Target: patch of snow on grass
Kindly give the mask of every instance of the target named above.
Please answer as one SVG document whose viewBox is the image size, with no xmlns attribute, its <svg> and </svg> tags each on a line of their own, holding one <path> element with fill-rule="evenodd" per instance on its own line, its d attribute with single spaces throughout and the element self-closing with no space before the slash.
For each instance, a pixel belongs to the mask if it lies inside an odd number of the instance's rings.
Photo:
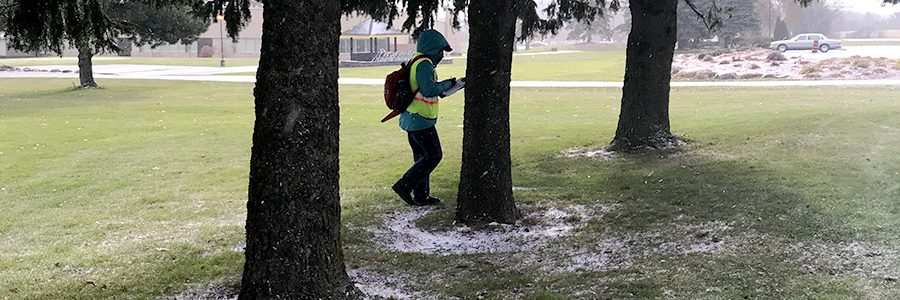
<svg viewBox="0 0 900 300">
<path fill-rule="evenodd" d="M 388 276 L 374 272 L 360 269 L 348 269 L 348 274 L 353 282 L 355 282 L 356 287 L 365 294 L 364 299 L 421 299 L 426 298 L 422 294 L 414 292 L 409 292 L 405 284 L 408 280 L 401 277 L 393 276 Z"/>
<path fill-rule="evenodd" d="M 609 151 L 604 148 L 592 151 L 576 147 L 574 148 L 567 149 L 561 152 L 565 158 L 577 158 L 581 157 L 602 159 L 606 161 L 613 159 L 616 153 L 613 151 Z"/>
<path fill-rule="evenodd" d="M 549 258 L 547 263 L 542 266 L 543 271 L 553 272 L 594 271 L 603 271 L 631 266 L 636 259 L 649 256 L 660 255 L 682 255 L 696 253 L 712 254 L 726 250 L 728 246 L 723 238 L 726 232 L 732 229 L 731 225 L 720 221 L 691 225 L 679 225 L 667 230 L 652 231 L 615 237 L 602 237 L 593 243 L 585 243 L 573 249 L 560 249 L 559 253 L 564 253 L 561 257 Z"/>
<path fill-rule="evenodd" d="M 582 204 L 561 209 L 552 208 L 543 212 L 537 212 L 525 217 L 536 220 L 537 225 L 528 226 L 520 224 L 513 225 L 492 223 L 482 230 L 475 230 L 467 226 L 461 226 L 445 231 L 427 231 L 414 225 L 417 220 L 432 211 L 428 209 L 414 209 L 408 212 L 387 214 L 384 218 L 387 228 L 368 228 L 373 235 L 375 242 L 392 251 L 443 255 L 485 253 L 501 253 L 535 251 L 545 246 L 553 240 L 570 235 L 576 227 L 583 226 L 581 221 L 601 216 L 609 207 L 589 207 Z"/>
<path fill-rule="evenodd" d="M 811 243 L 799 243 L 794 245 L 791 250 L 796 253 L 801 264 L 810 271 L 829 274 L 850 274 L 887 280 L 900 277 L 900 249 L 889 246 L 862 242 L 820 243 L 809 242 Z"/>
<path fill-rule="evenodd" d="M 237 300 L 240 290 L 236 288 L 227 286 L 224 282 L 213 282 L 208 284 L 201 284 L 173 296 L 160 297 L 156 299 L 177 300 Z"/>
</svg>

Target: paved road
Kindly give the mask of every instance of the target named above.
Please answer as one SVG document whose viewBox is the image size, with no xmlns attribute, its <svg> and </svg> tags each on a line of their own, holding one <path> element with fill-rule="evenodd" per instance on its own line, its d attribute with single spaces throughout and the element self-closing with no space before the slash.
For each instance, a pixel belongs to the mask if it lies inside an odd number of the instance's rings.
<svg viewBox="0 0 900 300">
<path fill-rule="evenodd" d="M 900 46 L 847 46 L 846 48 L 833 50 L 826 53 L 813 53 L 807 50 L 794 50 L 785 52 L 785 55 L 789 57 L 801 57 L 810 60 L 821 60 L 831 58 L 843 58 L 855 56 L 882 57 L 893 59 L 900 59 Z"/>
<path fill-rule="evenodd" d="M 672 87 L 803 87 L 808 86 L 812 87 L 833 86 L 900 86 L 900 79 L 890 79 L 886 80 L 819 80 L 811 81 L 807 80 L 753 81 L 706 81 L 672 82 Z M 251 83 L 255 82 L 255 76 L 203 75 L 139 75 L 129 74 L 115 75 L 95 73 L 95 77 L 101 79 L 130 79 L 153 80 L 201 81 L 218 82 L 238 82 Z M 622 88 L 622 82 L 582 81 L 511 81 L 511 87 L 556 88 Z M 77 74 L 69 73 L 23 72 L 0 72 L 0 78 L 77 78 Z M 339 78 L 339 85 L 383 85 L 385 80 L 374 78 Z"/>
</svg>

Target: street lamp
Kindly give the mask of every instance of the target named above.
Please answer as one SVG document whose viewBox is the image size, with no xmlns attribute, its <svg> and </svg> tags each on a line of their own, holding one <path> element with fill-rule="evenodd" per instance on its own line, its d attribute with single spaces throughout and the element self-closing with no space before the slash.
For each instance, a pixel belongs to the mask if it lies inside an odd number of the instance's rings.
<svg viewBox="0 0 900 300">
<path fill-rule="evenodd" d="M 219 14 L 216 18 L 220 25 L 220 55 L 221 53 L 220 67 L 224 67 L 225 65 L 224 52 L 224 35 L 223 26 L 224 16 L 223 14 Z"/>
</svg>

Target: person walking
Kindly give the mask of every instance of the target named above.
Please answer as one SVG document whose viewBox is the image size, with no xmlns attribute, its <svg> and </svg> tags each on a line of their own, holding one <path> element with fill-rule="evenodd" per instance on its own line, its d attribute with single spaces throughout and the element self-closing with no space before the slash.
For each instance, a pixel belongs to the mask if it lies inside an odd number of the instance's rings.
<svg viewBox="0 0 900 300">
<path fill-rule="evenodd" d="M 438 133 L 435 127 L 438 116 L 440 98 L 448 96 L 446 93 L 457 85 L 456 77 L 442 81 L 438 81 L 435 69 L 444 57 L 444 52 L 450 52 L 452 49 L 444 36 L 436 30 L 430 29 L 422 32 L 418 39 L 416 53 L 410 69 L 410 85 L 416 94 L 414 100 L 406 110 L 400 114 L 399 126 L 407 133 L 408 141 L 412 150 L 414 163 L 408 170 L 392 187 L 402 200 L 410 205 L 421 206 L 439 204 L 440 200 L 430 195 L 430 175 L 440 162 L 443 154 Z"/>
</svg>

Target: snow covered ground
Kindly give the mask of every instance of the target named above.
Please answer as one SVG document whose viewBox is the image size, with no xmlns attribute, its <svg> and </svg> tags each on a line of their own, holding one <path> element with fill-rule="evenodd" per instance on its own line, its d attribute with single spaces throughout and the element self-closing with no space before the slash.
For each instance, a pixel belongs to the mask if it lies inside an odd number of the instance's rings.
<svg viewBox="0 0 900 300">
<path fill-rule="evenodd" d="M 789 79 L 802 80 L 886 80 L 900 79 L 900 64 L 895 57 L 900 57 L 900 46 L 865 46 L 843 50 L 836 50 L 825 53 L 813 53 L 809 51 L 789 51 L 783 54 L 773 50 L 760 48 L 737 51 L 707 51 L 695 54 L 678 54 L 673 61 L 673 79 L 678 80 L 694 80 L 698 81 L 725 80 Z"/>
</svg>

